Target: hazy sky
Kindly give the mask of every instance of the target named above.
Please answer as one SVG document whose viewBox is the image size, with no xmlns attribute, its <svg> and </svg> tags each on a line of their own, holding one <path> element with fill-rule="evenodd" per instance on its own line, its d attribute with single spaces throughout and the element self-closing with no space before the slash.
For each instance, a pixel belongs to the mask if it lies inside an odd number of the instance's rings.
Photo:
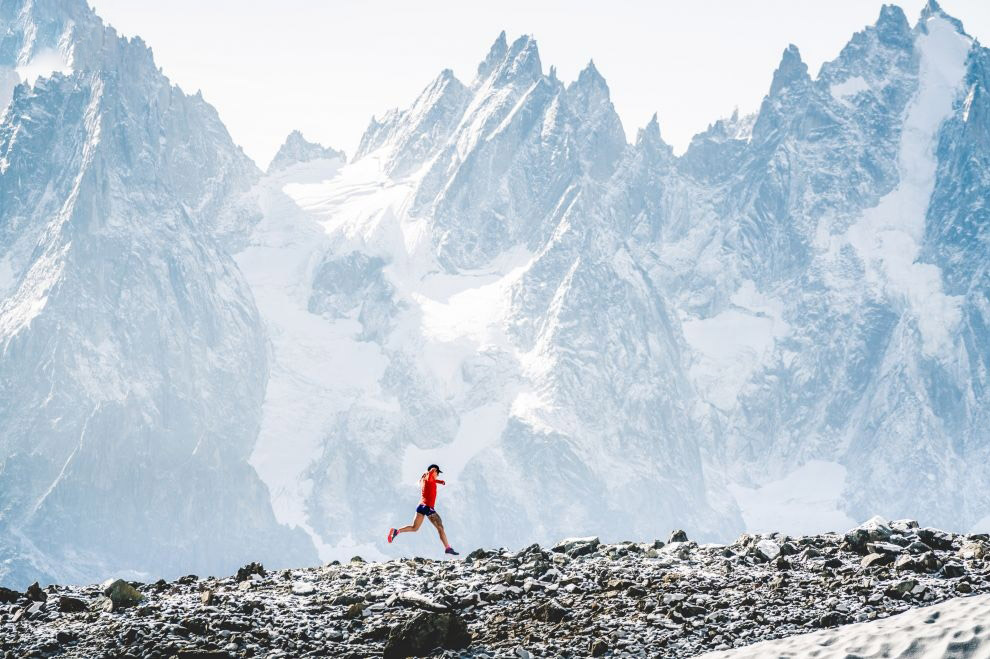
<svg viewBox="0 0 990 659">
<path fill-rule="evenodd" d="M 560 78 L 569 83 L 591 58 L 607 80 L 629 140 L 658 111 L 662 135 L 679 153 L 696 133 L 737 106 L 744 113 L 758 108 L 783 50 L 790 43 L 796 43 L 814 75 L 823 61 L 833 59 L 854 32 L 875 21 L 882 3 L 871 0 L 662 0 L 635 2 L 624 0 L 496 0 L 492 2 L 380 0 L 374 2 L 295 0 L 89 0 L 103 18 L 127 36 L 139 35 L 151 46 L 163 71 L 189 94 L 199 89 L 219 112 L 236 142 L 264 168 L 291 129 L 300 129 L 307 138 L 352 153 L 370 118 L 396 106 L 405 107 L 445 67 L 467 83 L 502 28 L 510 40 L 526 32 L 536 37 L 545 71 L 555 64 Z M 961 20 L 971 36 L 990 38 L 990 0 L 944 0 L 941 7 Z M 913 25 L 926 0 L 906 0 L 899 3 Z"/>
</svg>

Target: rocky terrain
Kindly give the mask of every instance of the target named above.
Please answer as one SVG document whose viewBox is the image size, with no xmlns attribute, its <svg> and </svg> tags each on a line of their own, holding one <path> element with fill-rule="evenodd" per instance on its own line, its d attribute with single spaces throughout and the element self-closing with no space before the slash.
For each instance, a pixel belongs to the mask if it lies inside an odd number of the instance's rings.
<svg viewBox="0 0 990 659">
<path fill-rule="evenodd" d="M 0 656 L 5 657 L 286 657 L 317 656 L 351 657 L 464 656 L 473 657 L 690 656 L 888 616 L 964 595 L 990 592 L 990 539 L 987 534 L 962 535 L 920 526 L 909 520 L 890 522 L 876 518 L 850 531 L 809 536 L 743 535 L 730 545 L 698 544 L 677 530 L 664 542 L 603 544 L 596 538 L 566 539 L 550 549 L 534 545 L 517 552 L 477 550 L 459 560 L 407 559 L 368 563 L 360 558 L 304 570 L 267 571 L 258 563 L 249 564 L 228 578 L 190 576 L 149 584 L 111 580 L 100 586 L 32 586 L 24 594 L 0 588 Z"/>
</svg>

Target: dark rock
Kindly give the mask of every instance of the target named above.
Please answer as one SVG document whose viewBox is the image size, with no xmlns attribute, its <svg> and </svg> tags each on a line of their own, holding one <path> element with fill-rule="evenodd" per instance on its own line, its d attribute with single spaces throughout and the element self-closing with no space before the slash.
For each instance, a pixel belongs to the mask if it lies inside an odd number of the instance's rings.
<svg viewBox="0 0 990 659">
<path fill-rule="evenodd" d="M 599 639 L 595 639 L 589 645 L 589 649 L 591 657 L 599 657 L 605 655 L 609 648 L 608 644 L 606 641 Z"/>
<path fill-rule="evenodd" d="M 818 627 L 832 627 L 849 623 L 850 619 L 848 615 L 837 611 L 832 611 L 825 614 L 818 619 L 816 623 Z"/>
<path fill-rule="evenodd" d="M 934 549 L 948 551 L 953 549 L 953 540 L 952 535 L 943 531 L 931 528 L 917 529 L 916 533 L 920 540 Z"/>
<path fill-rule="evenodd" d="M 74 642 L 78 639 L 78 635 L 74 632 L 69 630 L 59 630 L 56 634 L 56 641 L 61 645 L 65 645 Z"/>
<path fill-rule="evenodd" d="M 481 560 L 488 558 L 490 555 L 490 553 L 481 548 L 479 548 L 469 553 L 464 560 L 470 561 Z"/>
<path fill-rule="evenodd" d="M 48 594 L 43 590 L 41 588 L 38 582 L 35 582 L 29 586 L 26 592 L 27 597 L 33 601 L 40 602 L 46 601 L 48 598 Z"/>
<path fill-rule="evenodd" d="M 687 542 L 688 538 L 686 532 L 679 529 L 672 532 L 669 537 L 667 543 L 668 544 L 676 542 Z"/>
<path fill-rule="evenodd" d="M 58 611 L 65 613 L 73 613 L 84 612 L 87 608 L 87 604 L 81 599 L 69 596 L 60 596 L 57 606 Z"/>
<path fill-rule="evenodd" d="M 359 602 L 350 605 L 344 615 L 347 619 L 358 619 L 362 617 L 364 610 L 364 604 Z"/>
<path fill-rule="evenodd" d="M 231 655 L 227 651 L 213 650 L 191 649 L 180 649 L 175 654 L 175 659 L 230 659 Z"/>
<path fill-rule="evenodd" d="M 471 637 L 465 621 L 455 613 L 443 613 L 423 612 L 393 629 L 386 642 L 382 659 L 403 659 L 427 654 L 437 648 L 456 650 L 466 649 L 470 645 Z"/>
<path fill-rule="evenodd" d="M 16 602 L 21 598 L 21 593 L 4 587 L 0 587 L 0 603 L 11 604 Z"/>
<path fill-rule="evenodd" d="M 946 578 L 957 578 L 963 576 L 966 572 L 964 566 L 957 563 L 946 562 L 941 569 L 941 575 Z"/>
<path fill-rule="evenodd" d="M 266 576 L 267 572 L 262 564 L 257 562 L 252 562 L 238 569 L 236 576 L 236 582 L 242 582 L 248 580 L 252 574 L 256 574 L 262 577 Z"/>
<path fill-rule="evenodd" d="M 554 600 L 550 600 L 539 605 L 533 610 L 533 617 L 542 621 L 555 624 L 563 620 L 568 614 L 567 610 Z"/>
<path fill-rule="evenodd" d="M 364 559 L 361 556 L 357 555 L 355 556 L 354 556 L 350 559 L 350 563 L 365 563 Z"/>
</svg>

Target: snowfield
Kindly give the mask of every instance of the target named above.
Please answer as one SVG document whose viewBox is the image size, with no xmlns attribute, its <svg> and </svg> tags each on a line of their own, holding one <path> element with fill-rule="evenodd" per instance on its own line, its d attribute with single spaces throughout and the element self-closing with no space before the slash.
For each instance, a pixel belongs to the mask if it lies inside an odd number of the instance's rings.
<svg viewBox="0 0 990 659">
<path fill-rule="evenodd" d="M 990 594 L 955 599 L 928 607 L 914 609 L 883 619 L 770 641 L 732 650 L 713 652 L 701 655 L 704 659 L 846 659 L 853 657 L 860 659 L 902 658 L 909 659 L 984 659 L 990 655 Z"/>
</svg>

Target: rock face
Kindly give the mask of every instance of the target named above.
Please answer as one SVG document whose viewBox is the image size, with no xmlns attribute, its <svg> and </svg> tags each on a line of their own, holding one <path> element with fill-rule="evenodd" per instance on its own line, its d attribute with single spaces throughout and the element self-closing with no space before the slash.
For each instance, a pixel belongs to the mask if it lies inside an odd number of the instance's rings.
<svg viewBox="0 0 990 659">
<path fill-rule="evenodd" d="M 283 170 L 293 165 L 318 160 L 331 160 L 346 161 L 345 153 L 306 140 L 299 131 L 295 129 L 287 138 L 285 142 L 280 148 L 269 165 L 267 172 L 271 174 Z"/>
<path fill-rule="evenodd" d="M 854 623 L 876 621 L 967 594 L 990 596 L 990 562 L 982 558 L 959 558 L 959 550 L 981 538 L 939 531 L 950 547 L 930 551 L 932 561 L 908 575 L 889 565 L 865 565 L 840 534 L 791 537 L 780 534 L 746 535 L 728 545 L 699 545 L 691 541 L 674 541 L 675 553 L 655 549 L 656 542 L 599 543 L 589 538 L 565 540 L 548 550 L 534 544 L 515 552 L 503 549 L 473 552 L 471 560 L 436 561 L 417 559 L 335 564 L 301 570 L 252 572 L 247 579 L 183 577 L 177 581 L 139 584 L 142 600 L 131 607 L 94 611 L 103 588 L 53 586 L 46 602 L 19 595 L 11 604 L 0 604 L 0 657 L 63 653 L 72 656 L 330 656 L 342 658 L 432 656 L 486 657 L 605 656 L 693 656 L 714 650 L 737 649 L 745 657 L 750 644 L 799 636 L 818 629 L 844 629 Z M 901 547 L 917 542 L 917 527 L 892 530 L 887 541 Z M 924 628 L 936 632 L 941 621 L 929 615 Z M 768 563 L 768 542 L 779 548 L 779 555 Z"/>
<path fill-rule="evenodd" d="M 181 568 L 226 573 L 251 556 L 300 564 L 316 558 L 310 541 L 275 522 L 265 487 L 247 461 L 257 435 L 268 372 L 264 335 L 251 293 L 226 249 L 252 221 L 236 201 L 261 174 L 232 141 L 211 105 L 170 85 L 141 39 L 125 39 L 101 22 L 83 0 L 50 1 L 14 0 L 0 6 L 0 71 L 32 62 L 61 61 L 51 74 L 17 86 L 0 113 L 0 496 L 0 582 L 22 588 L 32 581 L 92 581 L 118 571 L 179 576 Z"/>
</svg>

